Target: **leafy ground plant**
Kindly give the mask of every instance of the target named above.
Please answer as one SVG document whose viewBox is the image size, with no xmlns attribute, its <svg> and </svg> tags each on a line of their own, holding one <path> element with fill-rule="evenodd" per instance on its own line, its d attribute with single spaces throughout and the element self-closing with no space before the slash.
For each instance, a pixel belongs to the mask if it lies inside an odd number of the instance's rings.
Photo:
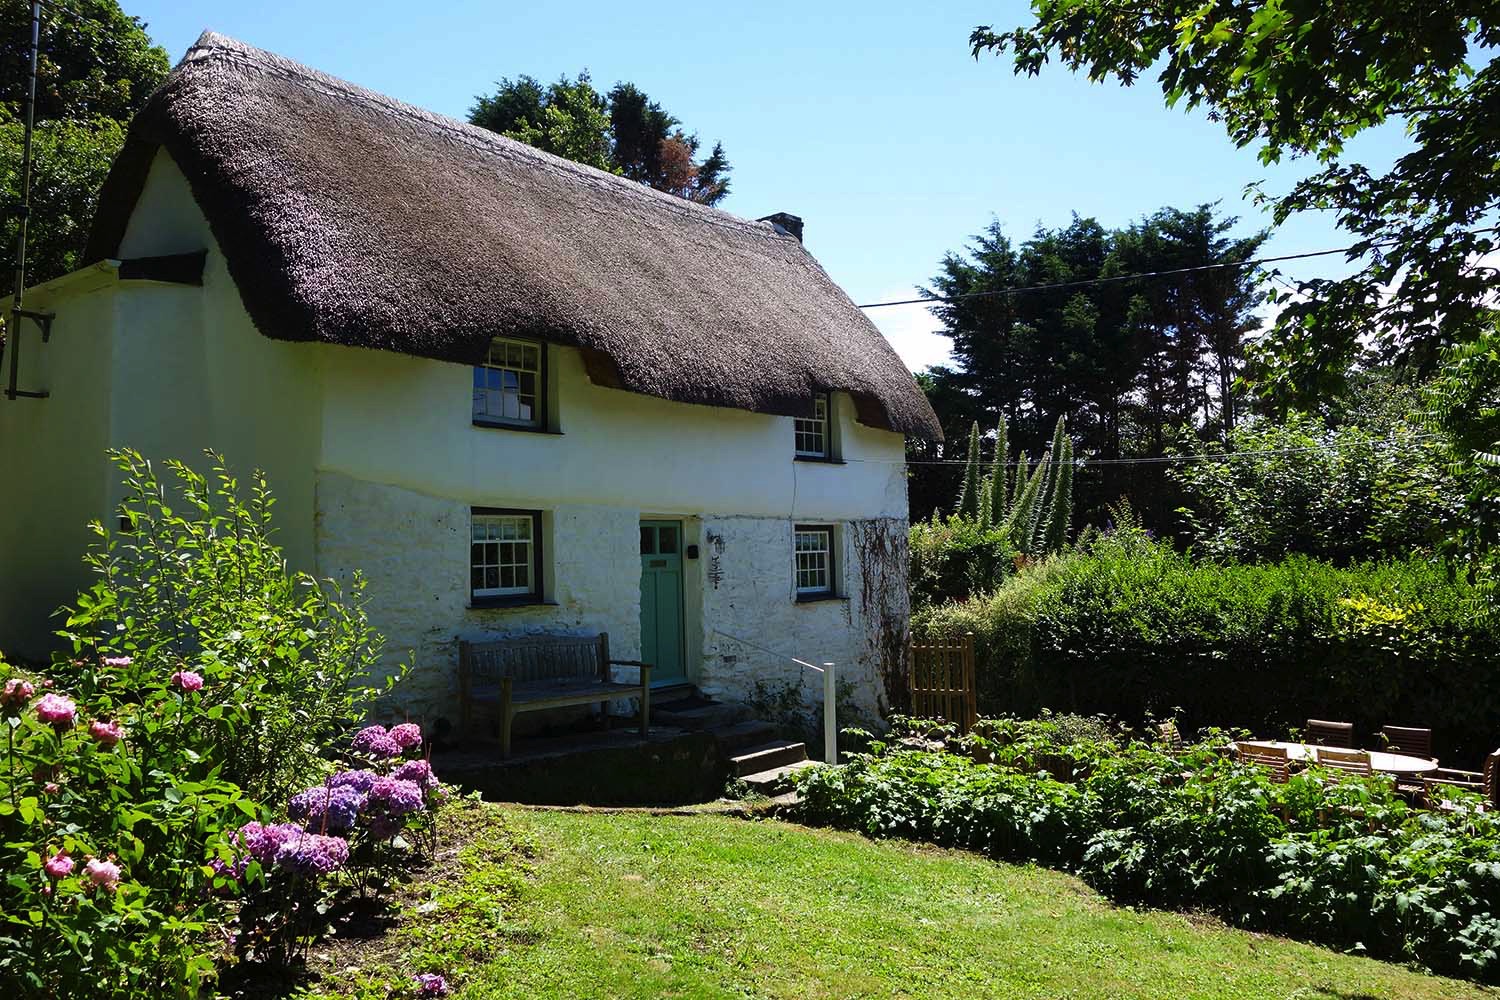
<svg viewBox="0 0 1500 1000">
<path fill-rule="evenodd" d="M 907 749 L 902 743 L 876 744 L 843 766 L 812 772 L 802 782 L 801 817 L 884 837 L 904 837 L 1068 869 L 1117 902 L 1210 911 L 1239 926 L 1299 934 L 1337 946 L 1420 963 L 1430 968 L 1487 981 L 1500 980 L 1500 936 L 1492 916 L 1500 896 L 1500 818 L 1455 793 L 1453 809 L 1434 811 L 1409 807 L 1385 778 L 1343 778 L 1312 769 L 1276 785 L 1261 771 L 1228 758 L 1222 735 L 1175 752 L 1143 744 L 1052 742 L 1037 730 L 1019 742 L 997 744 L 991 735 L 959 742 L 956 752 Z"/>
</svg>

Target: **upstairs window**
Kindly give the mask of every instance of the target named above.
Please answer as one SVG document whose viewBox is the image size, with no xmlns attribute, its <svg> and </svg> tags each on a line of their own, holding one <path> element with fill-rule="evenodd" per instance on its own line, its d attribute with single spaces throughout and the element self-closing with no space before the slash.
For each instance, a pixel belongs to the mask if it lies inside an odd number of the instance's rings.
<svg viewBox="0 0 1500 1000">
<path fill-rule="evenodd" d="M 473 423 L 486 426 L 505 426 L 525 428 L 542 428 L 544 419 L 544 344 L 497 338 L 491 344 L 485 362 L 474 368 Z"/>
<path fill-rule="evenodd" d="M 796 593 L 799 600 L 834 596 L 834 532 L 831 525 L 796 525 L 794 529 L 794 564 Z"/>
<path fill-rule="evenodd" d="M 814 400 L 813 417 L 795 419 L 795 453 L 798 458 L 831 459 L 830 422 L 830 399 L 828 394 L 818 394 Z"/>
<path fill-rule="evenodd" d="M 533 511 L 511 511 L 476 507 L 471 513 L 471 597 L 480 601 L 491 599 L 539 598 L 540 592 L 540 513 Z"/>
</svg>

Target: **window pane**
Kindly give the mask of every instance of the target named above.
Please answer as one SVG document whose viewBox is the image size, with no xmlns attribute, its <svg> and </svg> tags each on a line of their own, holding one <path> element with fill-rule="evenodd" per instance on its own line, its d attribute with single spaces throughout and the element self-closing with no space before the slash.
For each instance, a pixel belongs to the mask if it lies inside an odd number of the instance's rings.
<svg viewBox="0 0 1500 1000">
<path fill-rule="evenodd" d="M 642 525 L 639 530 L 640 532 L 640 554 L 647 555 L 655 554 L 654 540 L 655 528 Z"/>
<path fill-rule="evenodd" d="M 659 531 L 659 544 L 658 553 L 663 554 L 674 554 L 678 551 L 677 530 L 676 526 L 660 526 Z"/>
</svg>

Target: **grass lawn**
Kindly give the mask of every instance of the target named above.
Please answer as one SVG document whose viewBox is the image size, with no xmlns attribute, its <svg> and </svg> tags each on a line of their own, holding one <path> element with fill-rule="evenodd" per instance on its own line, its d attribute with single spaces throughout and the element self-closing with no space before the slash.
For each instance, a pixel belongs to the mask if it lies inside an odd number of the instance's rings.
<svg viewBox="0 0 1500 1000">
<path fill-rule="evenodd" d="M 461 997 L 1091 998 L 1446 998 L 1500 996 L 1493 991 L 1287 940 L 1228 929 L 1214 920 L 1113 907 L 1072 877 L 1040 868 L 997 864 L 973 855 L 721 815 L 667 816 L 542 812 L 466 803 L 454 809 L 458 829 L 441 868 L 409 887 L 403 918 L 382 937 L 316 948 L 314 996 L 387 999 L 419 970 L 445 972 Z"/>
</svg>

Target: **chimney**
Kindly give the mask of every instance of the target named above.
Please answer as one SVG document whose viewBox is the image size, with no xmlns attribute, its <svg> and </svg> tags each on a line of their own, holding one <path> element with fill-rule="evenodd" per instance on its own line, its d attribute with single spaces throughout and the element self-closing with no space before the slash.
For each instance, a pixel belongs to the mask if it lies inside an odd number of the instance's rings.
<svg viewBox="0 0 1500 1000">
<path fill-rule="evenodd" d="M 803 232 L 804 224 L 802 218 L 788 213 L 780 212 L 761 218 L 756 221 L 765 221 L 771 223 L 779 233 L 795 237 L 800 243 L 803 239 Z"/>
</svg>

